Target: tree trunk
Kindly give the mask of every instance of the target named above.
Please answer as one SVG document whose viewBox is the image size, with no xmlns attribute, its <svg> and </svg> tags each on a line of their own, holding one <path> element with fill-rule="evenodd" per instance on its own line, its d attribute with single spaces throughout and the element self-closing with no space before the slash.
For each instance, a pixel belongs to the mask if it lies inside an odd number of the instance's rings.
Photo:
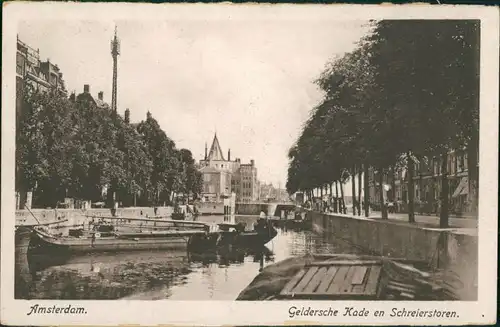
<svg viewBox="0 0 500 327">
<path fill-rule="evenodd" d="M 333 200 L 332 202 L 333 196 L 333 190 L 332 192 L 333 186 L 332 187 L 333 183 L 333 182 L 329 184 L 329 199 L 330 207 L 331 205 L 333 210 Z"/>
<path fill-rule="evenodd" d="M 467 164 L 469 187 L 469 191 L 467 196 L 469 203 L 469 209 L 472 213 L 477 214 L 478 206 L 478 200 L 479 178 L 479 166 L 478 149 L 479 145 L 477 137 L 476 132 L 473 132 L 470 144 L 467 148 Z"/>
<path fill-rule="evenodd" d="M 356 185 L 355 187 L 356 181 L 355 176 L 356 168 L 354 165 L 352 168 L 351 178 L 352 190 L 352 205 L 353 215 L 356 215 Z"/>
<path fill-rule="evenodd" d="M 440 221 L 440 228 L 448 228 L 448 214 L 449 190 L 448 175 L 447 166 L 448 156 L 446 152 L 441 156 L 443 157 L 442 166 L 442 173 L 441 178 L 442 182 L 441 193 L 441 200 Z"/>
<path fill-rule="evenodd" d="M 338 185 L 338 181 L 335 181 L 335 193 L 334 206 L 334 210 L 336 213 L 340 212 L 339 192 Z"/>
<path fill-rule="evenodd" d="M 362 202 L 361 200 L 362 196 L 362 190 L 361 192 L 362 186 L 362 167 L 361 164 L 358 168 L 358 205 L 357 209 L 358 211 L 358 215 L 361 216 L 361 210 Z"/>
<path fill-rule="evenodd" d="M 414 185 L 413 181 L 414 171 L 414 163 L 410 152 L 408 152 L 407 155 L 408 183 L 408 218 L 410 223 L 414 223 L 415 221 L 414 208 Z"/>
<path fill-rule="evenodd" d="M 364 190 L 364 205 L 365 217 L 369 217 L 369 181 L 368 170 L 368 166 L 366 163 L 363 167 Z"/>
<path fill-rule="evenodd" d="M 323 191 L 323 185 L 321 185 L 320 188 L 320 196 L 321 200 L 320 201 L 319 208 L 320 210 L 318 211 L 322 212 L 324 211 L 323 196 L 324 196 Z"/>
<path fill-rule="evenodd" d="M 392 201 L 395 202 L 396 202 L 396 171 L 395 166 L 392 166 L 391 169 L 391 181 L 392 197 Z"/>
<path fill-rule="evenodd" d="M 379 191 L 380 189 L 379 197 L 381 208 L 382 219 L 388 219 L 387 210 L 387 208 L 384 201 L 384 186 L 383 169 L 379 169 Z"/>
<path fill-rule="evenodd" d="M 341 200 L 341 203 L 340 207 L 341 213 L 346 214 L 347 214 L 347 209 L 345 204 L 344 195 L 343 187 L 343 183 L 340 183 Z"/>
</svg>

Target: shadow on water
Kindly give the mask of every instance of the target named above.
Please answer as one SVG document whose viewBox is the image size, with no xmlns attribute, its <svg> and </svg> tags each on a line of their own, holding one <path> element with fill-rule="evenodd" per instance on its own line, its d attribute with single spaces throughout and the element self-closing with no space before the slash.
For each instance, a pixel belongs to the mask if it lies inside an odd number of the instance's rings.
<svg viewBox="0 0 500 327">
<path fill-rule="evenodd" d="M 234 300 L 265 266 L 291 257 L 311 253 L 359 253 L 358 249 L 330 234 L 319 233 L 295 228 L 278 228 L 278 235 L 264 246 L 244 249 L 224 246 L 211 253 L 190 253 L 186 250 L 150 251 L 93 254 L 80 256 L 50 255 L 41 255 L 29 256 L 16 249 L 16 274 L 15 297 L 19 299 L 111 299 L 133 299 L 150 300 L 163 299 L 186 300 Z M 236 222 L 243 222 L 250 226 L 255 222 L 255 217 L 237 217 Z M 204 219 L 217 221 L 217 217 L 208 217 Z"/>
<path fill-rule="evenodd" d="M 263 263 L 264 261 L 269 262 L 274 262 L 274 256 L 273 252 L 264 246 L 254 248 L 240 249 L 235 249 L 228 246 L 217 249 L 217 252 L 207 253 L 188 253 L 189 261 L 195 263 L 200 263 L 205 266 L 216 263 L 220 267 L 227 267 L 233 264 L 243 264 L 246 258 L 250 258 L 254 262 Z"/>
<path fill-rule="evenodd" d="M 15 295 L 19 298 L 56 299 L 118 299 L 140 291 L 184 283 L 186 275 L 190 273 L 187 251 L 148 251 L 146 252 L 103 253 L 102 254 L 70 257 L 52 257 L 45 255 L 27 256 L 28 269 L 24 268 L 24 272 L 28 270 L 31 278 L 31 286 Z"/>
<path fill-rule="evenodd" d="M 250 249 L 232 249 L 228 246 L 211 253 L 190 253 L 186 251 L 161 251 L 119 252 L 71 256 L 27 255 L 25 262 L 16 262 L 16 292 L 15 297 L 19 299 L 59 299 L 74 300 L 97 299 L 119 299 L 142 293 L 162 293 L 158 298 L 167 298 L 171 296 L 170 291 L 172 287 L 183 287 L 187 282 L 187 276 L 193 272 L 194 265 L 200 264 L 204 267 L 215 265 L 219 268 L 224 268 L 233 265 L 241 265 L 248 261 L 259 263 L 262 269 L 264 262 L 270 262 L 274 260 L 272 251 L 265 247 Z"/>
</svg>

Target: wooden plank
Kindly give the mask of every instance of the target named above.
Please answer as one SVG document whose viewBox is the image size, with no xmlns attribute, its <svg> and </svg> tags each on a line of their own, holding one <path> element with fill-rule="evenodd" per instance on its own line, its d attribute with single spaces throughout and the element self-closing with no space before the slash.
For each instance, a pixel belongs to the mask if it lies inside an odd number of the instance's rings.
<svg viewBox="0 0 500 327">
<path fill-rule="evenodd" d="M 293 290 L 292 293 L 298 292 L 302 292 L 304 289 L 309 283 L 314 275 L 315 275 L 319 268 L 317 267 L 310 267 L 308 271 L 306 273 L 302 278 L 301 280 Z"/>
<path fill-rule="evenodd" d="M 391 280 L 388 284 L 406 288 L 415 290 L 418 288 L 415 285 L 403 283 Z"/>
<path fill-rule="evenodd" d="M 352 285 L 352 288 L 351 293 L 354 294 L 364 294 L 365 286 L 366 288 L 366 283 L 368 278 L 365 278 L 363 281 L 363 283 L 355 285 Z"/>
<path fill-rule="evenodd" d="M 377 288 L 379 281 L 381 273 L 381 266 L 372 266 L 370 269 L 369 277 L 368 278 L 364 292 L 367 295 L 376 295 Z"/>
<path fill-rule="evenodd" d="M 314 276 L 309 283 L 305 289 L 304 287 L 304 292 L 314 292 L 324 278 L 328 270 L 328 267 L 321 267 Z"/>
<path fill-rule="evenodd" d="M 325 293 L 337 272 L 338 271 L 338 267 L 332 266 L 334 267 L 329 267 L 325 275 L 325 276 L 318 287 L 316 291 L 316 293 Z"/>
<path fill-rule="evenodd" d="M 402 292 L 409 293 L 415 293 L 415 290 L 399 286 L 395 285 L 393 285 L 390 283 L 385 287 L 388 289 Z"/>
<path fill-rule="evenodd" d="M 297 292 L 292 294 L 294 299 L 315 300 L 365 300 L 372 299 L 367 297 L 363 294 L 342 293 L 334 294 L 321 293 L 313 292 L 315 293 L 305 292 Z"/>
<path fill-rule="evenodd" d="M 340 289 L 343 285 L 346 276 L 348 272 L 350 267 L 348 266 L 340 266 L 338 271 L 331 284 L 326 293 L 331 294 L 336 294 L 340 293 Z"/>
<path fill-rule="evenodd" d="M 351 260 L 349 259 L 358 260 L 376 260 L 381 261 L 381 256 L 363 255 L 363 259 L 359 259 L 359 255 L 345 254 L 314 254 L 314 257 L 320 259 L 326 259 L 333 258 L 339 260 Z M 428 264 L 428 262 L 424 260 L 417 260 L 402 258 L 391 257 L 390 260 L 393 261 L 405 263 L 421 264 L 423 265 Z"/>
<path fill-rule="evenodd" d="M 365 265 L 367 266 L 380 264 L 381 262 L 382 261 L 372 260 L 363 260 L 365 261 L 359 260 L 343 260 L 339 261 L 325 261 L 313 262 L 307 265 L 308 266 L 334 266 L 334 265 L 338 266 L 342 266 L 349 265 L 347 266 Z"/>
<path fill-rule="evenodd" d="M 294 288 L 304 275 L 306 273 L 306 269 L 301 269 L 285 286 L 280 293 L 282 295 L 288 295 L 293 288 Z"/>
<path fill-rule="evenodd" d="M 352 280 L 356 271 L 356 268 L 359 266 L 351 266 L 348 271 L 343 283 L 343 285 L 340 289 L 340 292 L 344 293 L 348 293 L 351 291 L 352 287 Z"/>
<path fill-rule="evenodd" d="M 351 285 L 359 285 L 363 284 L 368 267 L 364 266 L 355 266 L 355 273 L 352 279 Z"/>
</svg>

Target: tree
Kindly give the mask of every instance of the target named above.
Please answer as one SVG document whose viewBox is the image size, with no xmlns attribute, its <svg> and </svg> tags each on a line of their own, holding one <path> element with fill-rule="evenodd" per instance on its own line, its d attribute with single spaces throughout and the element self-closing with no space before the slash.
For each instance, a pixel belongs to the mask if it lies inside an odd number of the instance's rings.
<svg viewBox="0 0 500 327">
<path fill-rule="evenodd" d="M 16 147 L 16 190 L 22 192 L 33 191 L 34 195 L 33 205 L 41 207 L 55 206 L 66 197 L 102 202 L 104 190 L 107 194 L 107 201 L 110 206 L 118 200 L 125 205 L 136 205 L 138 200 L 141 205 L 163 202 L 170 196 L 171 192 L 185 189 L 194 192 L 200 193 L 200 178 L 189 150 L 179 151 L 175 149 L 175 143 L 167 137 L 150 113 L 146 120 L 138 124 L 130 124 L 129 110 L 124 119 L 106 107 L 98 106 L 89 94 L 72 95 L 69 99 L 56 92 L 42 93 L 37 92 L 28 84 L 23 84 L 24 90 L 18 93 L 21 110 L 17 112 Z M 185 155 L 181 161 L 181 153 Z"/>
<path fill-rule="evenodd" d="M 479 73 L 479 22 L 470 20 L 400 21 L 378 21 L 374 32 L 369 39 L 371 50 L 370 62 L 377 72 L 375 82 L 381 87 L 380 103 L 393 111 L 393 120 L 399 124 L 399 132 L 403 147 L 398 147 L 401 153 L 407 153 L 409 161 L 414 156 L 439 156 L 445 159 L 449 150 L 476 146 L 475 137 L 477 133 L 475 123 L 478 111 Z M 440 222 L 441 227 L 447 227 L 447 199 L 444 203 L 441 207 Z M 444 168 L 442 175 L 443 193 L 448 191 L 446 172 Z M 442 194 L 442 199 L 448 198 L 447 194 Z"/>
<path fill-rule="evenodd" d="M 365 173 L 370 166 L 377 171 L 380 200 L 383 218 L 388 218 L 383 197 L 384 175 L 405 161 L 410 191 L 409 202 L 409 220 L 414 222 L 413 195 L 413 166 L 417 158 L 437 156 L 446 159 L 449 150 L 466 147 L 471 150 L 472 164 L 476 169 L 477 155 L 478 90 L 479 23 L 475 21 L 385 21 L 374 22 L 372 33 L 360 41 L 355 50 L 329 63 L 317 82 L 325 94 L 324 100 L 312 110 L 311 117 L 306 123 L 298 140 L 289 153 L 290 160 L 287 187 L 290 191 L 303 190 L 309 193 L 313 189 L 336 180 L 348 170 L 353 180 L 357 170 L 352 167 L 364 166 Z M 445 162 L 442 166 L 442 200 L 440 226 L 446 228 L 448 191 Z M 477 180 L 477 169 L 470 175 Z M 370 201 L 365 192 L 365 204 Z M 353 184 L 353 202 L 356 197 Z M 474 65 L 463 65 L 471 61 Z"/>
</svg>

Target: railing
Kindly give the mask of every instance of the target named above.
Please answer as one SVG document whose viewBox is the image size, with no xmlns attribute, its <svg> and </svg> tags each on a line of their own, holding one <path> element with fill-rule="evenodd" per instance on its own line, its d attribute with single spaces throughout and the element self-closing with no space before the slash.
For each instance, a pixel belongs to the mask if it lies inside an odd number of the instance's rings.
<svg viewBox="0 0 500 327">
<path fill-rule="evenodd" d="M 127 217 L 119 216 L 121 217 L 106 216 L 90 215 L 86 215 L 85 218 L 96 219 L 108 220 L 121 221 L 136 221 L 148 223 L 164 223 L 171 224 L 177 227 L 181 226 L 202 227 L 206 227 L 210 225 L 204 222 L 190 221 L 179 220 L 165 219 L 139 218 L 135 217 Z"/>
</svg>

